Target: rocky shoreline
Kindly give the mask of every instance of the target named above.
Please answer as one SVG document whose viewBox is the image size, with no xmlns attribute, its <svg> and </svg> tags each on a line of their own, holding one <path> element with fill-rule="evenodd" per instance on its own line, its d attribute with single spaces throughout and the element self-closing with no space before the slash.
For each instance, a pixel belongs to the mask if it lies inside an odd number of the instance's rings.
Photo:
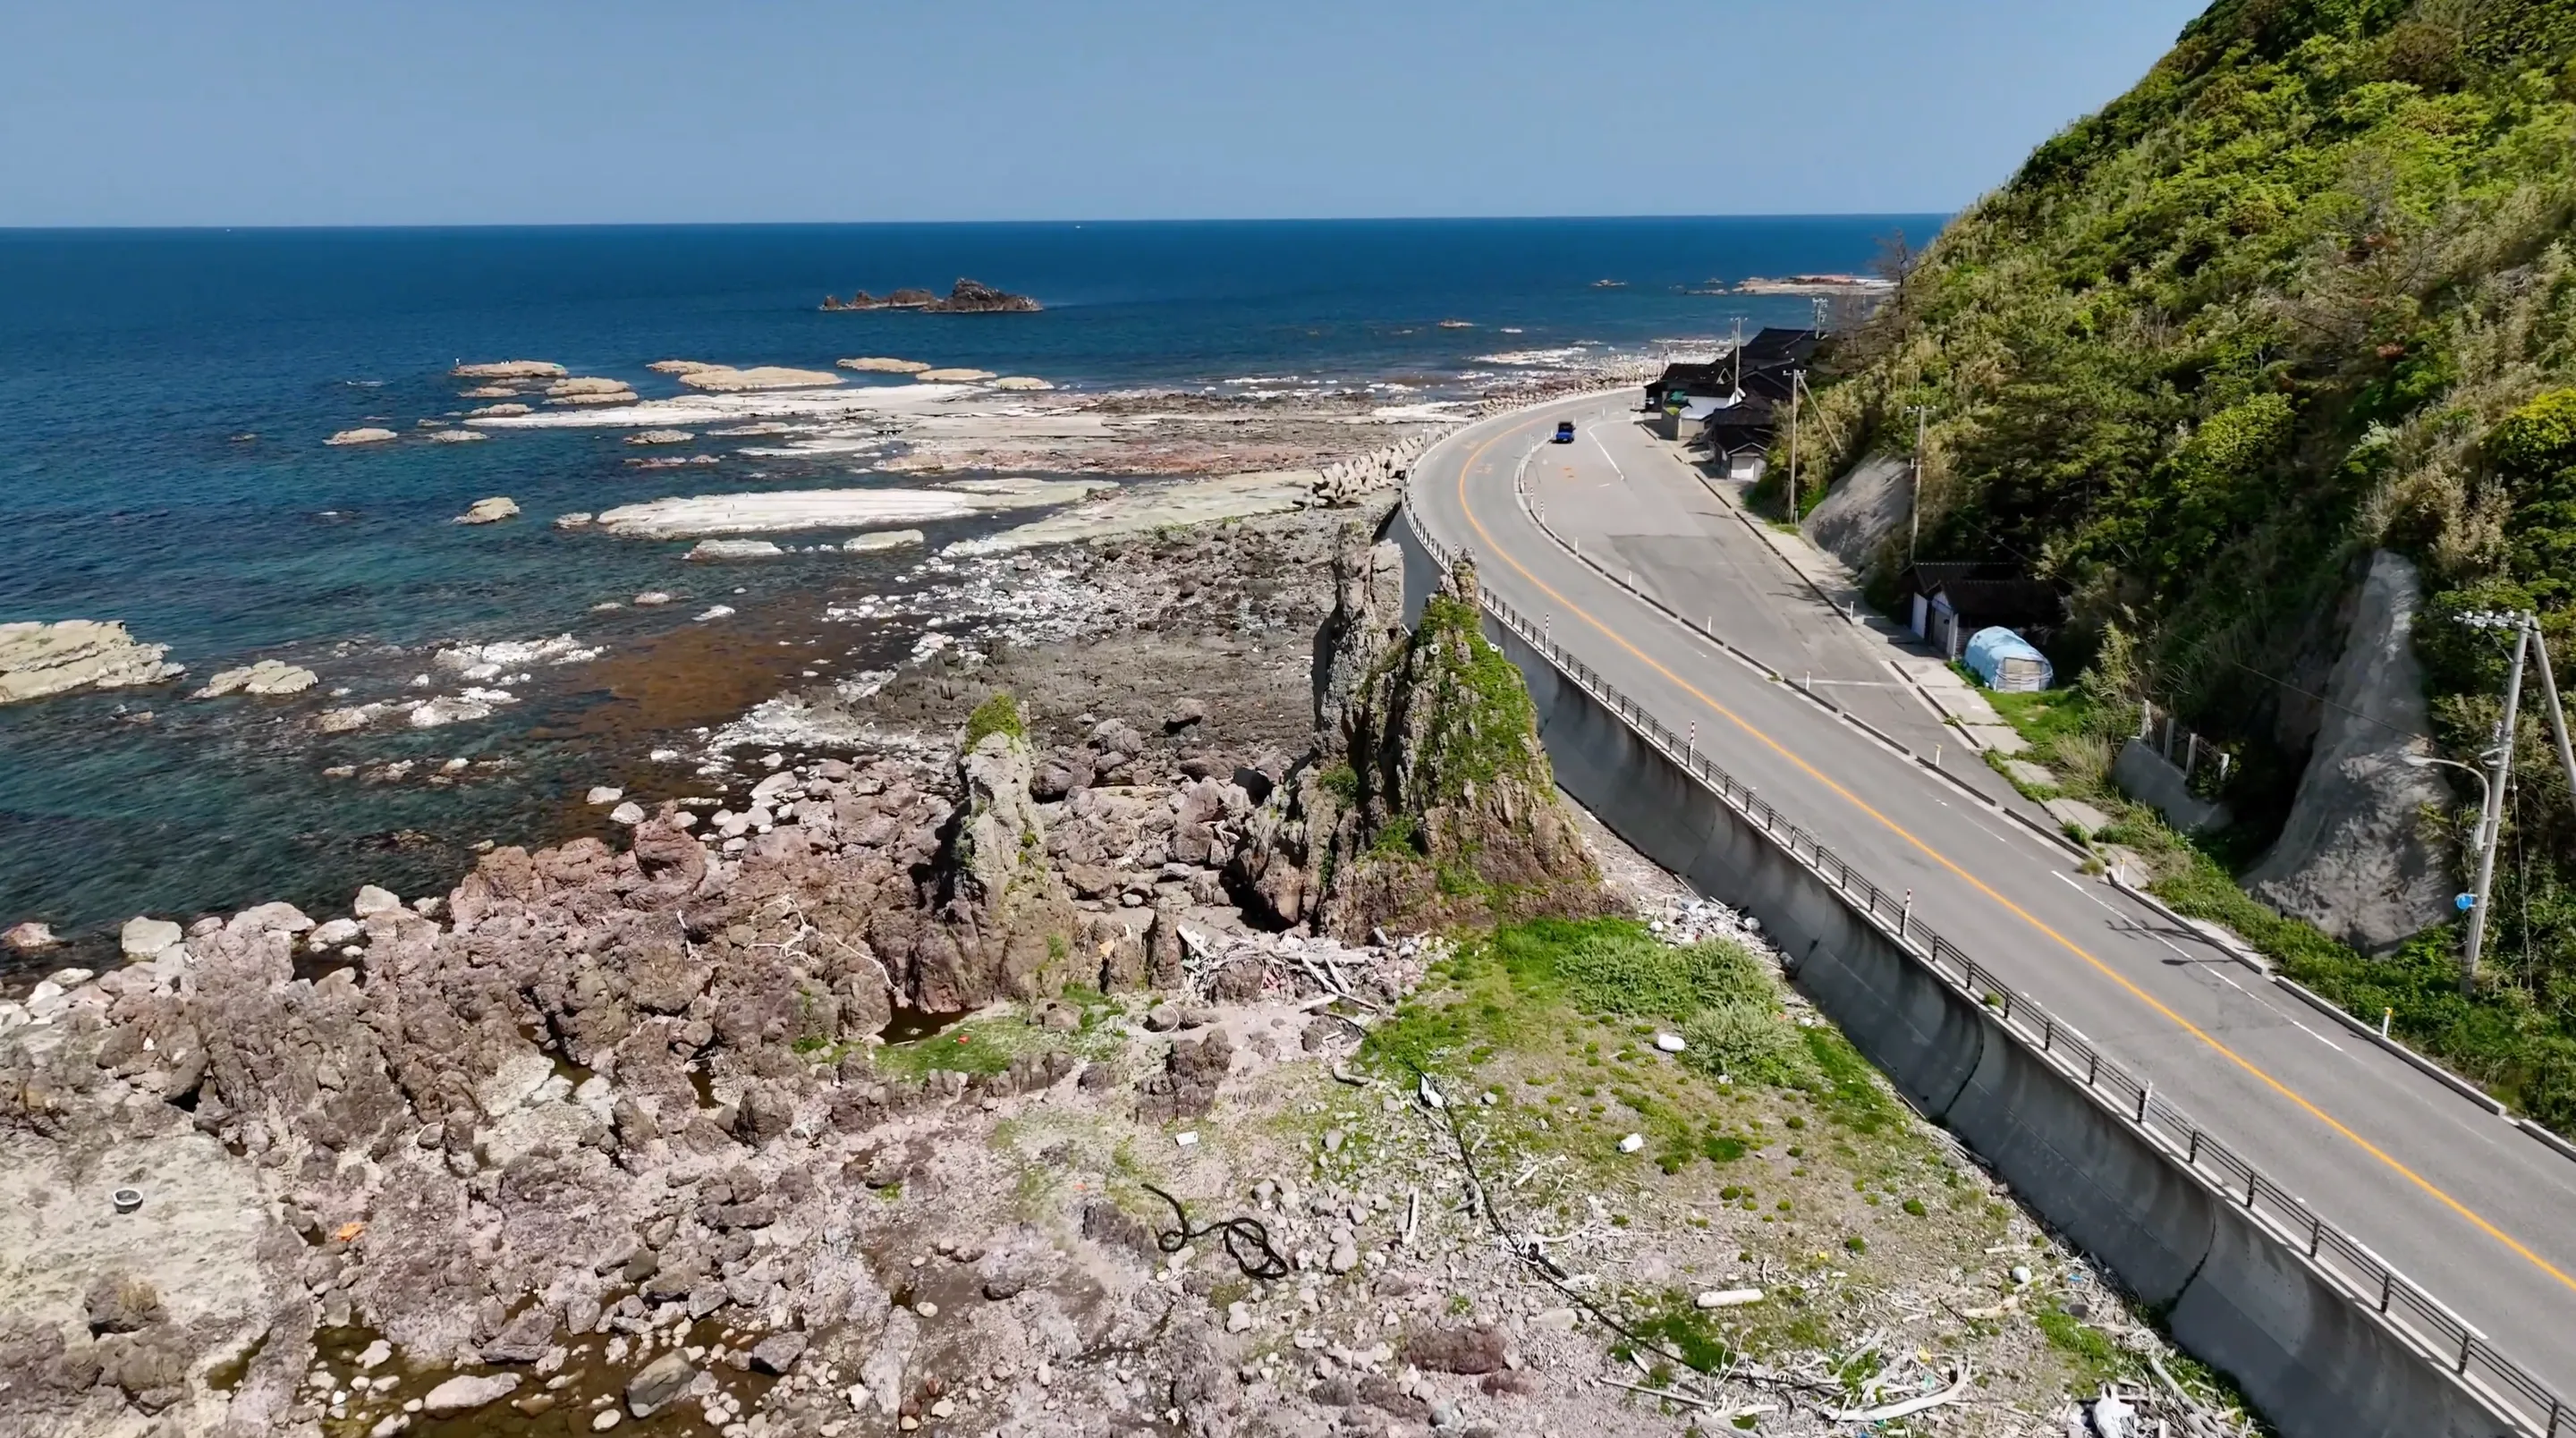
<svg viewBox="0 0 2576 1438">
<path fill-rule="evenodd" d="M 122 967 L 57 972 L 0 1015 L 0 1427 L 32 1433 L 329 1438 L 648 1431 L 815 1438 L 904 1433 L 1276 1435 L 1677 1431 L 1697 1412 L 1792 1434 L 1867 1410 L 1797 1345 L 1747 1337 L 1725 1399 L 1611 1359 L 1613 1312 L 1769 1310 L 1841 1332 L 1849 1277 L 1710 1177 L 1663 1193 L 1627 1110 L 1587 1120 L 1498 1093 L 1542 1078 L 1419 1077 L 1362 1036 L 1421 1023 L 1423 996 L 1467 972 L 1447 932 L 1533 916 L 1638 913 L 1671 943 L 1760 944 L 1749 923 L 1690 897 L 1559 806 L 1524 701 L 1465 680 L 1498 662 L 1455 598 L 1407 632 L 1378 510 L 1294 512 L 976 563 L 1080 592 L 1048 639 L 946 643 L 895 676 L 815 684 L 710 737 L 698 780 L 664 796 L 595 789 L 604 836 L 488 853 L 453 890 L 408 901 L 376 887 L 320 919 L 281 904 L 126 929 Z M 1760 1182 L 1907 1257 L 1855 1313 L 1954 1366 L 1877 1360 L 1886 1396 L 1965 1389 L 1968 1357 L 2009 1367 L 1984 1402 L 2041 1404 L 2063 1365 L 2018 1311 L 2042 1287 L 2159 1352 L 2074 1256 L 2052 1246 L 1927 1129 L 1895 1148 L 1855 1130 L 1875 1178 L 1807 1177 L 1795 1116 L 1772 1114 Z M 1480 1210 L 1459 1123 L 1505 1123 L 1516 1177 Z M 1549 1238 L 1550 1271 L 1498 1243 L 1483 1214 L 1503 1202 Z M 1959 1214 L 1907 1239 L 1917 1192 Z M 1637 1062 L 1682 1074 L 1661 1035 Z"/>
</svg>

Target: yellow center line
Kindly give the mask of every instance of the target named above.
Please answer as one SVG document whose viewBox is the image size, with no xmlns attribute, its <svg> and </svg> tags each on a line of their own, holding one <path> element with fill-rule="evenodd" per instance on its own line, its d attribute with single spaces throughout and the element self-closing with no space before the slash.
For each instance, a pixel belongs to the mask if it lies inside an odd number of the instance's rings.
<svg viewBox="0 0 2576 1438">
<path fill-rule="evenodd" d="M 1477 517 L 1467 495 L 1467 475 L 1506 434 L 1500 432 L 1471 451 L 1460 467 L 1457 489 L 1459 505 L 1486 552 L 1495 555 L 1553 601 L 1714 712 L 2007 911 L 2077 957 L 2144 1004 L 2564 1286 L 2576 1291 L 2576 1279 L 2223 1043 L 2018 904 L 1996 890 L 1727 707 L 1649 655 L 1543 581 L 1499 546 Z"/>
</svg>

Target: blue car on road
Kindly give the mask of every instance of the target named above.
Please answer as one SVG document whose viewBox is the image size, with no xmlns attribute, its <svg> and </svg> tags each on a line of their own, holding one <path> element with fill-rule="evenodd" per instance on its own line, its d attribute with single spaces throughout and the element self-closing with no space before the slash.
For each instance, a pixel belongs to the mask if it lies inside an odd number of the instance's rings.
<svg viewBox="0 0 2576 1438">
<path fill-rule="evenodd" d="M 1574 422 L 1568 420 L 1559 422 L 1551 442 L 1561 444 L 1570 444 L 1575 441 L 1576 429 Z"/>
</svg>

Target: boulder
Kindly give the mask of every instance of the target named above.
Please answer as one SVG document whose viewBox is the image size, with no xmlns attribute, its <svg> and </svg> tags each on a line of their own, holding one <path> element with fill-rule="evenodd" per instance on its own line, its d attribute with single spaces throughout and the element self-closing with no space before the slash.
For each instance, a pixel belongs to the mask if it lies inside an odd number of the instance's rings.
<svg viewBox="0 0 2576 1438">
<path fill-rule="evenodd" d="M 673 429 L 650 429 L 627 437 L 625 443 L 632 446 L 656 446 L 690 443 L 696 436 L 691 432 Z"/>
<path fill-rule="evenodd" d="M 138 686 L 162 682 L 183 672 L 181 666 L 162 662 L 168 646 L 137 643 L 121 622 L 70 620 L 48 623 L 0 623 L 0 705 L 88 687 L 106 688 Z"/>
<path fill-rule="evenodd" d="M 524 416 L 533 412 L 530 405 L 514 402 L 503 402 L 484 406 L 468 411 L 467 419 L 510 417 Z"/>
<path fill-rule="evenodd" d="M 93 1334 L 137 1332 L 165 1318 L 167 1313 L 155 1288 L 146 1280 L 120 1269 L 101 1274 L 87 1289 L 83 1302 L 88 1326 Z"/>
<path fill-rule="evenodd" d="M 836 360 L 837 367 L 860 372 L 898 374 L 917 374 L 930 370 L 932 366 L 924 362 L 888 357 L 856 357 Z"/>
<path fill-rule="evenodd" d="M 35 921 L 24 921 L 0 933 L 0 946 L 19 952 L 29 952 L 53 946 L 60 942 L 47 924 Z"/>
<path fill-rule="evenodd" d="M 440 429 L 430 433 L 427 437 L 430 442 L 440 444 L 458 444 L 486 442 L 490 436 L 477 431 L 464 429 Z"/>
<path fill-rule="evenodd" d="M 360 446 L 389 442 L 399 438 L 395 431 L 379 427 L 359 427 L 336 432 L 323 441 L 325 445 L 339 447 Z"/>
<path fill-rule="evenodd" d="M 2428 747 L 2427 707 L 2411 634 L 2423 594 L 2414 564 L 2390 551 L 2374 553 L 2356 599 L 2342 654 L 2332 671 L 2319 731 L 2279 840 L 2243 881 L 2254 896 L 2285 914 L 2304 919 L 2363 952 L 2385 952 L 2446 916 L 2451 888 L 2442 852 L 2424 831 L 2420 816 L 2425 807 L 2445 805 L 2451 796 L 2435 772 L 2405 762 Z"/>
<path fill-rule="evenodd" d="M 1026 376 L 1008 376 L 994 380 L 993 385 L 997 390 L 1028 392 L 1049 391 L 1055 388 L 1050 382 L 1039 378 Z"/>
<path fill-rule="evenodd" d="M 1480 1375 L 1505 1368 L 1506 1338 L 1500 1329 L 1491 1324 L 1469 1325 L 1446 1325 L 1416 1332 L 1405 1340 L 1398 1355 L 1406 1362 L 1427 1372 Z"/>
<path fill-rule="evenodd" d="M 128 959 L 141 960 L 153 958 L 182 941 L 184 932 L 178 923 L 138 915 L 126 922 L 120 932 L 120 950 Z"/>
<path fill-rule="evenodd" d="M 925 370 L 917 373 L 914 379 L 927 383 L 972 383 L 996 379 L 996 372 L 978 369 L 958 367 Z"/>
<path fill-rule="evenodd" d="M 475 502 L 454 522 L 472 525 L 490 524 L 516 516 L 520 511 L 514 500 L 507 497 L 489 497 Z"/>
<path fill-rule="evenodd" d="M 758 1371 L 773 1375 L 784 1375 L 793 1367 L 809 1345 L 808 1336 L 801 1332 L 789 1331 L 774 1334 L 755 1345 L 751 1352 L 751 1362 Z"/>
<path fill-rule="evenodd" d="M 508 1397 L 520 1386 L 521 1380 L 518 1374 L 460 1375 L 446 1379 L 422 1397 L 422 1411 L 431 1417 L 445 1417 L 476 1411 Z"/>
<path fill-rule="evenodd" d="M 631 394 L 631 387 L 627 382 L 601 377 L 575 377 L 560 379 L 546 387 L 548 397 L 559 399 L 584 396 L 610 396 Z"/>
<path fill-rule="evenodd" d="M 696 1370 L 684 1356 L 677 1352 L 665 1352 L 636 1373 L 629 1381 L 624 1392 L 628 1411 L 636 1418 L 647 1418 L 660 1411 L 682 1395 L 696 1375 Z"/>
<path fill-rule="evenodd" d="M 401 910 L 403 906 L 399 897 L 387 890 L 375 885 L 365 885 L 355 894 L 351 912 L 361 920 Z"/>
</svg>

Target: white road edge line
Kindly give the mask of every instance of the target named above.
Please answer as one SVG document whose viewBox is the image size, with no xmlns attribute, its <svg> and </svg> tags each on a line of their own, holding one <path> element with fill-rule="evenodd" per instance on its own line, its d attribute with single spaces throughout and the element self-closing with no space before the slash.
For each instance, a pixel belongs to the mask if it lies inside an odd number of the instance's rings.
<svg viewBox="0 0 2576 1438">
<path fill-rule="evenodd" d="M 2152 929 L 2142 925 L 2132 932 L 2142 933 L 2226 984 L 2271 1013 L 2275 1014 L 2338 1053 L 2348 1053 L 2342 1046 L 2283 1010 L 2256 999 L 2254 993 L 2238 983 L 2222 969 L 2204 964 Z M 2116 918 L 2127 917 L 2092 893 L 2083 885 L 2061 871 L 2051 870 L 2053 875 Z"/>
</svg>

